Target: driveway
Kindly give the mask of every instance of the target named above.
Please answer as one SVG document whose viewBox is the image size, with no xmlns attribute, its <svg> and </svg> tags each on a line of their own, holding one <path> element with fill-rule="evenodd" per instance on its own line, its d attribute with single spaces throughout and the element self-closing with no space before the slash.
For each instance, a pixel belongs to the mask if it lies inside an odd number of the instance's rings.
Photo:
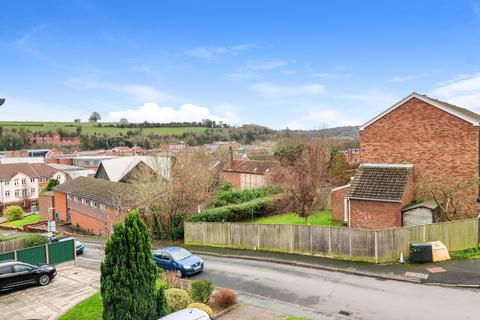
<svg viewBox="0 0 480 320">
<path fill-rule="evenodd" d="M 100 276 L 98 271 L 73 266 L 67 268 L 58 270 L 58 275 L 48 286 L 42 287 L 37 286 L 13 291 L 0 294 L 0 306 L 1 314 L 0 318 L 5 319 L 55 319 L 69 309 L 98 291 L 100 286 Z"/>
</svg>

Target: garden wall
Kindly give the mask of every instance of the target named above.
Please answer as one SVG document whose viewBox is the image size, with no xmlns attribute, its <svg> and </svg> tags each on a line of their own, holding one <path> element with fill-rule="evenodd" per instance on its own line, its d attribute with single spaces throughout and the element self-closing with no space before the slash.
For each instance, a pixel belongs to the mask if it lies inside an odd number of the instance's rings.
<svg viewBox="0 0 480 320">
<path fill-rule="evenodd" d="M 332 227 L 296 225 L 278 225 L 235 223 L 186 222 L 185 227 L 185 244 L 203 245 L 255 250 L 270 251 L 326 256 L 345 259 L 373 262 L 377 263 L 398 261 L 401 252 L 407 259 L 409 255 L 409 244 L 413 243 L 433 241 L 442 241 L 450 251 L 454 251 L 477 247 L 479 243 L 479 219 L 469 219 L 442 223 L 380 230 L 366 230 Z"/>
</svg>

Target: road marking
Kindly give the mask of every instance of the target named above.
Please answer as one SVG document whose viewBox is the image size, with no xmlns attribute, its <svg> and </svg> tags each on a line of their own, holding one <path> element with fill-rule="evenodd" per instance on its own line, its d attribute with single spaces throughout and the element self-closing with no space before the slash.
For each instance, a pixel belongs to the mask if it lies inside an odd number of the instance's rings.
<svg viewBox="0 0 480 320">
<path fill-rule="evenodd" d="M 424 273 L 408 272 L 407 273 L 406 271 L 405 276 L 408 277 L 423 279 L 427 279 L 429 275 Z"/>
</svg>

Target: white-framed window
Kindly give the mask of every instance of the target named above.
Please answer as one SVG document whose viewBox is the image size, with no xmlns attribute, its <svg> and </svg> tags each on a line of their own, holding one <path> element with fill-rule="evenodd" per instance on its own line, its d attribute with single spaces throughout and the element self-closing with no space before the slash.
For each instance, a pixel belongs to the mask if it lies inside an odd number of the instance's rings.
<svg viewBox="0 0 480 320">
<path fill-rule="evenodd" d="M 100 210 L 105 211 L 106 209 L 106 208 L 105 204 L 102 204 L 102 202 L 99 206 Z"/>
<path fill-rule="evenodd" d="M 25 190 L 22 190 L 22 196 L 27 196 L 27 190 L 23 189 Z"/>
<path fill-rule="evenodd" d="M 79 200 L 78 196 L 74 196 L 74 202 L 78 202 Z"/>
<path fill-rule="evenodd" d="M 87 202 L 88 201 L 84 198 L 82 198 L 81 202 L 83 203 L 81 204 L 86 204 Z"/>
<path fill-rule="evenodd" d="M 8 186 L 10 183 L 10 181 L 5 181 L 4 185 L 5 183 L 5 186 Z"/>
<path fill-rule="evenodd" d="M 57 174 L 56 179 L 60 181 L 61 180 L 61 176 L 59 174 L 58 176 Z"/>
<path fill-rule="evenodd" d="M 17 197 L 18 198 L 20 194 L 19 190 L 15 190 L 15 197 Z"/>
<path fill-rule="evenodd" d="M 26 185 L 26 178 L 22 178 L 22 185 Z"/>
<path fill-rule="evenodd" d="M 31 194 L 35 194 L 36 189 L 35 188 L 31 188 Z"/>
<path fill-rule="evenodd" d="M 9 198 L 10 196 L 10 191 L 5 191 L 5 197 Z"/>
<path fill-rule="evenodd" d="M 93 201 L 90 202 L 91 207 L 97 208 L 95 207 L 97 207 L 97 203 Z"/>
<path fill-rule="evenodd" d="M 67 196 L 66 196 L 68 200 L 71 200 L 72 199 L 71 194 L 67 194 Z"/>
<path fill-rule="evenodd" d="M 15 179 L 14 181 L 14 185 L 17 186 L 18 186 L 19 182 L 19 179 Z"/>
<path fill-rule="evenodd" d="M 35 182 L 35 178 L 31 178 L 30 180 L 33 184 Z"/>
</svg>

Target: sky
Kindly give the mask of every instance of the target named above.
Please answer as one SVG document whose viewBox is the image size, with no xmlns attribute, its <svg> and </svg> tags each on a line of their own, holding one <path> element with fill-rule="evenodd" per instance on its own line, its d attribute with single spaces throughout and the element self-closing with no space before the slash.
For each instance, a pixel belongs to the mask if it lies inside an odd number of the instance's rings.
<svg viewBox="0 0 480 320">
<path fill-rule="evenodd" d="M 207 118 L 237 125 L 253 123 L 276 129 L 315 129 L 347 125 L 360 125 L 414 91 L 425 94 L 480 112 L 480 0 L 359 1 L 243 0 L 233 1 L 90 1 L 86 0 L 52 1 L 0 0 L 0 96 L 7 99 L 0 111 L 0 120 L 69 121 L 78 118 L 86 120 L 93 111 L 100 112 L 103 121 L 116 121 L 125 117 L 131 122 L 200 121 Z"/>
</svg>

